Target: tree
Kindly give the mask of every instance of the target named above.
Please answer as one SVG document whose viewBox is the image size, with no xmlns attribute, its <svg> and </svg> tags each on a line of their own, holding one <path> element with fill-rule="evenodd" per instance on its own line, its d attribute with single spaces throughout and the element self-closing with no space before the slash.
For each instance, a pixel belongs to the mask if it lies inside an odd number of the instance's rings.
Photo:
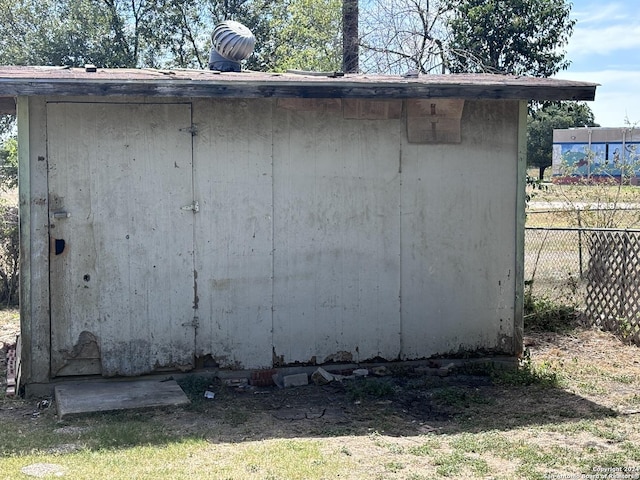
<svg viewBox="0 0 640 480">
<path fill-rule="evenodd" d="M 360 9 L 361 42 L 360 66 L 363 71 L 375 73 L 402 74 L 412 70 L 422 73 L 446 73 L 446 50 L 449 36 L 446 21 L 450 6 L 443 0 L 370 0 L 365 8 Z"/>
<path fill-rule="evenodd" d="M 448 67 L 451 72 L 485 72 L 548 77 L 568 67 L 569 63 L 564 57 L 565 53 L 559 49 L 566 45 L 575 25 L 575 20 L 570 19 L 571 4 L 563 0 L 447 0 L 453 14 L 447 23 L 452 35 L 449 48 Z"/>
<path fill-rule="evenodd" d="M 86 63 L 93 63 L 100 66 L 131 66 L 135 60 L 122 37 L 125 28 L 121 24 L 119 32 L 111 27 L 119 23 L 112 16 L 113 12 L 97 0 L 0 0 L 0 8 L 8 14 L 0 17 L 0 60 L 4 64 L 27 65 L 63 65 L 80 66 Z"/>
<path fill-rule="evenodd" d="M 0 190 L 11 190 L 17 187 L 18 181 L 18 147 L 16 138 L 13 137 L 6 140 L 0 149 Z"/>
<path fill-rule="evenodd" d="M 552 165 L 553 129 L 560 129 L 589 126 L 599 126 L 595 122 L 593 113 L 587 104 L 580 102 L 555 102 L 541 105 L 531 111 L 528 117 L 527 128 L 527 166 L 539 168 L 539 179 L 543 180 L 545 169 Z"/>
<path fill-rule="evenodd" d="M 549 76 L 568 66 L 561 49 L 572 33 L 575 22 L 569 18 L 571 5 L 564 0 L 370 0 L 362 10 L 361 63 L 363 70 L 371 72 L 402 74 L 410 70 L 427 73 L 487 72 Z"/>
<path fill-rule="evenodd" d="M 342 0 L 287 0 L 274 8 L 271 8 L 272 18 L 270 22 L 271 32 L 271 56 L 269 63 L 270 68 L 276 71 L 285 71 L 289 69 L 294 69 L 324 71 L 337 71 L 342 69 L 342 44 L 341 40 L 342 6 Z"/>
</svg>

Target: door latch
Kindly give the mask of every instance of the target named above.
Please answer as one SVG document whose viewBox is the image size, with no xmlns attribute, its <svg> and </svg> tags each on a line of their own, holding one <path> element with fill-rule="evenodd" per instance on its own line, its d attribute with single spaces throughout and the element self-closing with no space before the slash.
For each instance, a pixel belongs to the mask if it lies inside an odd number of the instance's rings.
<svg viewBox="0 0 640 480">
<path fill-rule="evenodd" d="M 182 326 L 187 327 L 193 327 L 197 328 L 199 325 L 199 318 L 196 316 L 194 316 L 191 322 L 186 322 L 181 324 Z"/>
<path fill-rule="evenodd" d="M 199 210 L 199 203 L 196 201 L 195 201 L 190 204 L 182 207 L 181 206 L 181 210 L 190 211 L 188 210 L 195 212 L 193 213 L 197 213 Z"/>
<path fill-rule="evenodd" d="M 68 218 L 71 216 L 70 212 L 64 211 L 57 211 L 53 212 L 53 217 L 57 219 Z"/>
</svg>

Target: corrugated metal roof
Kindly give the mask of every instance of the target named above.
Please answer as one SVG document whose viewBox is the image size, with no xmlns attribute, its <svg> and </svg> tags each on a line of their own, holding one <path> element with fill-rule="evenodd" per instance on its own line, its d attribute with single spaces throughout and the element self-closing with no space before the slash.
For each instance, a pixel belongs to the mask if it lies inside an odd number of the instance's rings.
<svg viewBox="0 0 640 480">
<path fill-rule="evenodd" d="M 81 68 L 30 66 L 1 66 L 0 71 L 0 96 L 67 95 L 97 95 L 101 96 L 128 95 L 179 97 L 242 97 L 246 98 L 265 97 L 296 98 L 434 98 L 556 100 L 594 100 L 597 84 L 546 78 L 482 74 L 423 75 L 412 77 L 354 74 L 340 75 L 311 73 L 269 73 L 257 72 L 223 73 L 207 70 L 101 69 L 91 72 Z"/>
</svg>

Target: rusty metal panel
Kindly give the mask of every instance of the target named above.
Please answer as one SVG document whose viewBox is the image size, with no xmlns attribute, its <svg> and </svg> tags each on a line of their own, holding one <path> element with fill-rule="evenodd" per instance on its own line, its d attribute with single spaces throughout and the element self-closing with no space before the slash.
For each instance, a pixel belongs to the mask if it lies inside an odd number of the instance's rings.
<svg viewBox="0 0 640 480">
<path fill-rule="evenodd" d="M 194 178 L 196 195 L 200 203 L 200 211 L 196 217 L 196 263 L 198 299 L 197 355 L 204 367 L 208 363 L 228 368 L 250 368 L 269 367 L 272 362 L 272 263 L 273 259 L 272 172 L 272 100 L 238 100 L 221 99 L 197 101 L 194 106 L 194 119 L 198 132 L 194 139 Z"/>
<path fill-rule="evenodd" d="M 274 124 L 274 279 L 273 298 L 274 320 L 274 360 L 275 364 L 296 362 L 313 363 L 359 361 L 381 357 L 390 359 L 398 357 L 400 350 L 400 177 L 399 171 L 401 126 L 398 120 L 344 120 L 341 113 L 299 112 L 276 109 Z"/>
<path fill-rule="evenodd" d="M 467 101 L 462 119 L 462 142 L 458 145 L 403 145 L 402 192 L 402 324 L 403 359 L 470 350 L 491 350 L 512 353 L 513 344 L 517 222 L 518 124 L 518 102 Z"/>
<path fill-rule="evenodd" d="M 193 212 L 180 208 L 192 202 L 191 108 L 189 104 L 141 104 L 49 103 L 47 110 L 48 122 L 50 250 L 52 376 L 97 373 L 105 375 L 137 375 L 164 368 L 190 368 L 193 363 L 194 338 L 193 317 Z"/>
</svg>

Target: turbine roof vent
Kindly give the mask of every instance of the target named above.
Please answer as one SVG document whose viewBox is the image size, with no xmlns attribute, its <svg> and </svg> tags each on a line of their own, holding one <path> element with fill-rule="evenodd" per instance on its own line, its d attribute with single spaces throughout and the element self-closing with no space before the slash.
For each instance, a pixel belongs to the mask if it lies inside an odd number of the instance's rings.
<svg viewBox="0 0 640 480">
<path fill-rule="evenodd" d="M 225 72 L 237 72 L 241 71 L 240 62 L 250 56 L 254 50 L 255 44 L 255 38 L 253 34 L 247 27 L 240 23 L 235 21 L 227 20 L 219 24 L 215 27 L 211 36 L 212 46 L 209 63 L 209 68 L 213 70 L 217 70 Z"/>
</svg>

